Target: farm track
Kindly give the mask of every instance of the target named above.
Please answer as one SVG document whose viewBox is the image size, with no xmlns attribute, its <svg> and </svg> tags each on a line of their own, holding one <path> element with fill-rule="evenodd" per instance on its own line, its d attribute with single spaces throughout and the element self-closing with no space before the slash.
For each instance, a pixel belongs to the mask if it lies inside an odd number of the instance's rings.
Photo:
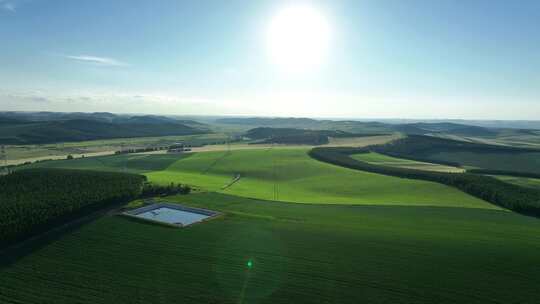
<svg viewBox="0 0 540 304">
<path fill-rule="evenodd" d="M 221 188 L 221 190 L 224 190 L 230 187 L 241 179 L 241 175 L 240 174 L 236 174 L 232 181 L 226 185 Z"/>
</svg>

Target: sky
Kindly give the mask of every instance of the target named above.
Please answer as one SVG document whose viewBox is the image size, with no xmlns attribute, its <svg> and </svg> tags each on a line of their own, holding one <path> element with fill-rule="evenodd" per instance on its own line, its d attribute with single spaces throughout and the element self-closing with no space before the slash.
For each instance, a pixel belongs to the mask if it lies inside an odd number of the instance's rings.
<svg viewBox="0 0 540 304">
<path fill-rule="evenodd" d="M 540 119 L 540 0 L 475 0 L 403 0 L 267 1 L 263 0 L 191 1 L 169 0 L 152 1 L 132 0 L 0 0 L 0 111 L 66 111 L 167 114 L 172 115 L 230 115 L 351 118 L 472 119 Z M 310 61 L 304 66 L 297 66 L 301 60 Z"/>
</svg>

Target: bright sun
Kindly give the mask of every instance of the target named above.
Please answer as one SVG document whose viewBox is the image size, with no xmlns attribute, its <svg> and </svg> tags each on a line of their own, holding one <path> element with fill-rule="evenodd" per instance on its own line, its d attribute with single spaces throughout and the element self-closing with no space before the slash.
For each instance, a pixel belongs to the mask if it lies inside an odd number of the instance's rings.
<svg viewBox="0 0 540 304">
<path fill-rule="evenodd" d="M 312 7 L 306 6 L 293 6 L 280 11 L 271 21 L 268 31 L 268 46 L 269 52 L 272 62 L 289 72 L 304 72 L 312 69 L 321 63 L 327 51 L 329 41 L 330 31 L 328 23 L 324 16 Z"/>
</svg>

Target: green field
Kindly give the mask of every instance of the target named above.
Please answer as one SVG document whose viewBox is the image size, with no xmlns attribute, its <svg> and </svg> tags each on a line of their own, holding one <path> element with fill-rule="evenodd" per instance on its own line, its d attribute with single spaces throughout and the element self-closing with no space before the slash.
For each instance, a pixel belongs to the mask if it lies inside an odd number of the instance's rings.
<svg viewBox="0 0 540 304">
<path fill-rule="evenodd" d="M 496 210 L 407 206 L 360 206 L 291 204 L 247 199 L 239 197 L 207 193 L 172 198 L 181 203 L 227 212 L 224 217 L 182 229 L 175 229 L 132 221 L 118 216 L 106 216 L 10 264 L 0 266 L 0 303 L 6 303 L 71 303 L 380 303 L 533 303 L 537 301 L 540 278 L 540 222 L 536 219 Z M 254 263 L 250 271 L 246 265 L 250 259 Z"/>
<path fill-rule="evenodd" d="M 27 165 L 20 168 L 58 168 L 77 169 L 118 172 L 141 173 L 150 172 L 158 170 L 163 170 L 176 161 L 183 158 L 191 156 L 191 154 L 123 154 L 116 155 L 97 157 L 80 158 L 69 160 L 46 161 Z"/>
<path fill-rule="evenodd" d="M 448 186 L 432 182 L 399 178 L 344 168 L 317 161 L 307 156 L 307 149 L 266 149 L 205 152 L 185 154 L 158 154 L 154 155 L 136 154 L 45 162 L 32 165 L 28 167 L 46 167 L 122 171 L 145 174 L 151 181 L 163 184 L 176 183 L 186 183 L 206 191 L 214 191 L 247 197 L 269 200 L 305 203 L 414 205 L 483 208 L 499 208 L 488 203 Z M 240 174 L 242 179 L 225 189 L 221 188 L 230 183 L 236 174 Z"/>
<path fill-rule="evenodd" d="M 351 204 L 429 205 L 438 206 L 453 206 L 479 208 L 496 208 L 496 207 L 453 188 L 443 185 L 431 182 L 398 178 L 348 169 L 313 160 L 306 153 L 308 149 L 269 149 L 267 150 L 245 150 L 196 153 L 189 157 L 180 159 L 164 168 L 145 173 L 151 181 L 166 184 L 172 182 L 190 184 L 208 191 L 217 191 L 241 196 L 261 199 L 308 203 Z M 241 179 L 228 188 L 221 189 L 230 182 L 236 174 L 241 174 Z M 64 161 L 61 166 L 78 167 L 75 162 Z M 148 162 L 158 156 L 150 155 L 143 160 Z M 47 166 L 55 164 L 51 161 Z"/>
<path fill-rule="evenodd" d="M 502 152 L 498 153 L 494 152 L 487 153 L 483 152 L 470 152 L 464 151 L 460 152 L 457 151 L 453 152 L 440 152 L 432 154 L 429 157 L 435 160 L 439 160 L 459 163 L 467 167 L 514 171 L 525 172 L 540 173 L 540 152 L 526 153 L 512 153 Z"/>
<path fill-rule="evenodd" d="M 438 164 L 417 161 L 393 157 L 374 152 L 367 153 L 357 154 L 351 156 L 352 158 L 372 164 L 377 165 L 388 166 L 392 167 L 413 169 L 430 171 L 441 172 L 461 173 L 465 170 L 456 167 Z"/>
<path fill-rule="evenodd" d="M 504 181 L 510 183 L 525 187 L 532 188 L 540 189 L 540 179 L 510 176 L 498 175 L 494 175 L 492 176 L 496 178 Z"/>
<path fill-rule="evenodd" d="M 10 145 L 6 146 L 7 159 L 9 164 L 17 164 L 26 161 L 33 161 L 41 158 L 42 159 L 64 157 L 69 154 L 74 155 L 78 155 L 105 152 L 112 152 L 120 150 L 123 148 L 142 148 L 154 146 L 167 146 L 179 142 L 185 142 L 186 144 L 195 145 L 221 143 L 227 140 L 228 136 L 222 133 L 213 133 L 211 134 L 204 134 L 175 136 L 144 137 L 97 140 L 52 144 L 32 145 Z"/>
</svg>

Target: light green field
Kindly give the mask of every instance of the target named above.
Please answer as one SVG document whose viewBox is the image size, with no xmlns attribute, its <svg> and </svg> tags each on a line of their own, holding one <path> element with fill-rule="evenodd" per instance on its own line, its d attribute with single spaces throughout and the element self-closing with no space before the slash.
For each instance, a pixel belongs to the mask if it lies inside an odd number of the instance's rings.
<svg viewBox="0 0 540 304">
<path fill-rule="evenodd" d="M 429 171 L 442 172 L 460 173 L 464 172 L 464 169 L 456 167 L 438 164 L 430 163 L 398 158 L 393 157 L 373 152 L 368 153 L 364 153 L 360 154 L 352 155 L 352 158 L 372 164 L 386 166 L 412 169 Z"/>
<path fill-rule="evenodd" d="M 354 170 L 332 165 L 314 160 L 307 155 L 308 147 L 294 149 L 264 149 L 203 152 L 185 154 L 123 155 L 96 157 L 82 159 L 45 162 L 31 165 L 26 167 L 47 167 L 110 171 L 123 171 L 146 174 L 150 181 L 163 184 L 176 183 L 189 184 L 204 191 L 214 191 L 246 197 L 269 200 L 305 203 L 334 204 L 371 204 L 394 205 L 445 206 L 496 209 L 493 205 L 448 186 L 432 182 L 394 177 Z M 240 180 L 225 189 L 222 188 L 230 183 L 237 174 L 241 176 Z"/>
<path fill-rule="evenodd" d="M 166 184 L 172 182 L 187 183 L 209 191 L 215 191 L 247 197 L 269 200 L 309 203 L 350 204 L 418 205 L 482 208 L 498 208 L 490 204 L 451 187 L 431 182 L 392 177 L 339 167 L 314 160 L 308 156 L 306 149 L 270 149 L 266 150 L 242 150 L 226 152 L 211 152 L 197 153 L 187 158 L 176 161 L 165 170 L 145 173 L 151 181 Z M 221 188 L 229 183 L 236 174 L 241 174 L 241 179 L 225 190 Z"/>
</svg>

